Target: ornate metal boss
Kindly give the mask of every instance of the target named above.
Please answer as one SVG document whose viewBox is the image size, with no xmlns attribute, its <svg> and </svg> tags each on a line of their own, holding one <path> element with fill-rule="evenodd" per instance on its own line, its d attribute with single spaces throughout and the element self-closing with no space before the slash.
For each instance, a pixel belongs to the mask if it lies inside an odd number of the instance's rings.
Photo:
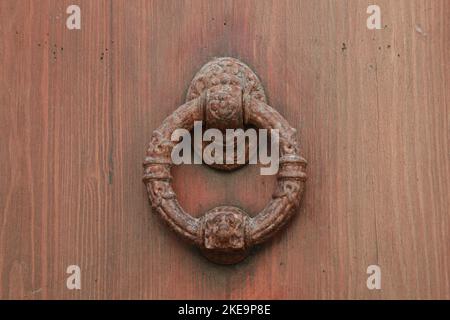
<svg viewBox="0 0 450 320">
<path fill-rule="evenodd" d="M 183 238 L 199 247 L 206 257 L 212 261 L 221 264 L 231 264 L 239 262 L 247 256 L 251 247 L 270 238 L 287 223 L 299 205 L 306 180 L 306 160 L 299 155 L 296 131 L 277 111 L 267 104 L 263 88 L 258 78 L 249 67 L 237 59 L 226 57 L 215 59 L 204 65 L 191 82 L 188 92 L 186 102 L 165 119 L 160 127 L 153 132 L 144 161 L 144 181 L 152 207 L 169 226 L 173 230 Z M 249 125 L 270 130 L 279 129 L 280 166 L 277 176 L 277 186 L 271 200 L 263 210 L 254 217 L 250 217 L 247 213 L 237 207 L 225 206 L 213 208 L 200 218 L 195 218 L 184 211 L 178 202 L 171 184 L 171 152 L 177 142 L 171 141 L 172 132 L 180 127 L 192 131 L 195 121 L 204 121 L 208 127 L 222 130 L 236 128 L 243 128 Z M 226 170 L 236 169 L 240 165 L 216 164 L 216 168 Z"/>
</svg>

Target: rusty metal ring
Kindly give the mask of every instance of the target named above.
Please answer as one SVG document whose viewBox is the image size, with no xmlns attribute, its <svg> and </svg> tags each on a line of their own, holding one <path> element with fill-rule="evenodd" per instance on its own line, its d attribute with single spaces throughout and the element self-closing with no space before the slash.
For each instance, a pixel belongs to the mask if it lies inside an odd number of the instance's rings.
<svg viewBox="0 0 450 320">
<path fill-rule="evenodd" d="M 306 180 L 306 160 L 299 155 L 295 129 L 274 109 L 267 104 L 263 88 L 258 78 L 249 67 L 237 59 L 226 57 L 215 59 L 204 65 L 194 78 L 188 91 L 186 102 L 165 119 L 160 127 L 153 132 L 144 161 L 144 173 L 143 180 L 146 186 L 151 206 L 173 230 L 186 240 L 198 246 L 207 258 L 214 262 L 222 264 L 231 264 L 239 262 L 247 256 L 251 247 L 264 241 L 271 237 L 287 223 L 299 205 Z M 172 165 L 171 152 L 176 143 L 170 140 L 172 133 L 180 127 L 192 131 L 195 121 L 205 121 L 209 127 L 221 129 L 242 127 L 249 125 L 269 130 L 279 129 L 280 166 L 277 175 L 277 186 L 271 200 L 265 208 L 253 218 L 241 209 L 231 206 L 222 206 L 214 208 L 199 218 L 195 218 L 184 211 L 178 202 L 172 187 L 170 169 Z M 228 170 L 237 168 L 224 166 L 218 168 Z"/>
</svg>

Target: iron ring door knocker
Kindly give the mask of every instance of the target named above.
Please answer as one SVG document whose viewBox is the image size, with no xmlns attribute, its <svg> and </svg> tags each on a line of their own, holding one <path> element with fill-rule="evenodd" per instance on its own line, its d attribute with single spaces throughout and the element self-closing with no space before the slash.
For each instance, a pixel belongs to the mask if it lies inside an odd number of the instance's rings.
<svg viewBox="0 0 450 320">
<path fill-rule="evenodd" d="M 232 264 L 243 260 L 248 254 L 251 247 L 270 238 L 287 223 L 299 205 L 306 180 L 306 160 L 299 155 L 295 129 L 274 109 L 267 104 L 263 88 L 258 78 L 249 67 L 237 59 L 227 57 L 214 59 L 203 66 L 192 81 L 187 96 L 186 102 L 165 119 L 160 127 L 153 132 L 145 157 L 143 178 L 152 207 L 171 228 L 186 240 L 198 246 L 207 258 L 214 262 L 222 264 Z M 170 140 L 172 133 L 178 128 L 192 130 L 195 121 L 205 121 L 209 127 L 221 129 L 230 128 L 237 128 L 249 125 L 270 130 L 275 128 L 279 130 L 279 170 L 277 174 L 277 186 L 271 200 L 260 213 L 253 218 L 239 208 L 231 206 L 220 206 L 208 211 L 203 217 L 195 218 L 184 211 L 178 202 L 172 187 L 170 170 L 172 165 L 171 152 L 176 143 Z M 230 170 L 236 168 L 225 164 L 214 166 L 221 169 Z"/>
</svg>

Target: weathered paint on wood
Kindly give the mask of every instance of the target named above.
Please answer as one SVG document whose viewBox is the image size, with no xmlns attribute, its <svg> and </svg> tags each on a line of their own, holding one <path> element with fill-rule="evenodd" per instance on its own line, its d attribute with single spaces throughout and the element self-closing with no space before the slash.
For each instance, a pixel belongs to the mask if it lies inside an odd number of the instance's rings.
<svg viewBox="0 0 450 320">
<path fill-rule="evenodd" d="M 376 1 L 382 10 L 383 29 L 375 32 L 366 28 L 368 1 L 193 1 L 81 0 L 82 30 L 70 31 L 65 27 L 66 9 L 74 1 L 0 1 L 1 124 L 0 129 L 0 297 L 29 299 L 126 298 L 254 298 L 296 299 L 355 298 L 450 298 L 449 144 L 450 58 L 450 1 L 441 0 Z M 248 64 L 261 78 L 269 101 L 299 132 L 301 152 L 309 162 L 307 187 L 299 213 L 286 230 L 242 263 L 229 267 L 212 264 L 166 229 L 151 212 L 142 180 L 142 157 L 152 131 L 184 101 L 189 83 L 197 70 L 214 56 L 233 56 Z M 273 177 L 262 177 L 255 166 L 227 174 L 196 166 L 183 166 L 174 170 L 174 187 L 184 208 L 196 216 L 220 204 L 237 205 L 254 215 L 269 201 L 275 182 Z M 66 288 L 66 268 L 75 263 L 82 269 L 82 289 L 71 291 Z M 382 269 L 382 290 L 368 291 L 366 268 L 375 263 Z"/>
</svg>

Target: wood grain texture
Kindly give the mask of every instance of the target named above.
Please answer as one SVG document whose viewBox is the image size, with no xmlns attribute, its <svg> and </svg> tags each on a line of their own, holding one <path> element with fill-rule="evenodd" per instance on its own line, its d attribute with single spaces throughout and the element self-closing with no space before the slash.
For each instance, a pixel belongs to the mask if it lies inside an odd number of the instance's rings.
<svg viewBox="0 0 450 320">
<path fill-rule="evenodd" d="M 162 299 L 169 298 L 336 299 L 450 298 L 450 167 L 450 113 L 450 2 L 445 0 L 377 0 L 382 12 L 383 30 L 373 31 L 366 29 L 367 6 L 374 1 L 196 1 L 76 0 L 82 11 L 82 30 L 70 31 L 65 27 L 66 7 L 75 1 L 40 0 L 0 1 L 0 149 L 0 298 L 33 299 Z M 184 99 L 190 81 L 199 68 L 214 56 L 233 56 L 247 63 L 260 76 L 270 103 L 300 132 L 301 152 L 309 162 L 307 188 L 299 213 L 284 233 L 259 248 L 243 263 L 229 268 L 208 263 L 195 249 L 184 244 L 152 215 L 141 179 L 144 150 L 152 132 Z M 229 174 L 198 166 L 182 166 L 174 169 L 174 187 L 184 208 L 196 216 L 217 205 L 236 205 L 255 215 L 270 198 L 274 185 L 274 177 L 261 177 L 255 165 Z M 66 268 L 75 263 L 82 269 L 82 289 L 73 291 L 66 289 Z M 368 291 L 366 267 L 377 263 L 382 268 L 382 290 Z"/>
</svg>

